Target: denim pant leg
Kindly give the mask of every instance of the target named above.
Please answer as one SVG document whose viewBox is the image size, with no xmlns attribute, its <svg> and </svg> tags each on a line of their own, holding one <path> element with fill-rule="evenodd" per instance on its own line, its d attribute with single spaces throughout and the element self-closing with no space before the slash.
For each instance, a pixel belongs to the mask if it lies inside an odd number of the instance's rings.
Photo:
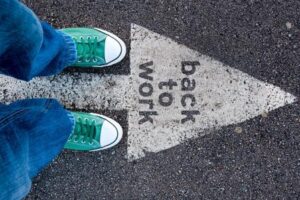
<svg viewBox="0 0 300 200">
<path fill-rule="evenodd" d="M 56 100 L 48 99 L 32 99 L 28 100 L 22 100 L 9 105 L 0 105 L 0 200 L 12 200 L 24 198 L 30 190 L 31 184 L 31 179 L 60 152 L 67 140 L 74 127 L 74 119 L 69 118 L 69 114 Z"/>
<path fill-rule="evenodd" d="M 46 23 L 45 22 L 41 22 L 33 12 L 23 4 L 17 0 L 0 0 L 0 73 L 20 79 L 28 81 L 37 76 L 46 76 L 56 74 L 62 71 L 65 67 L 74 63 L 77 58 L 76 47 L 74 42 L 71 37 L 58 30 L 56 30 Z"/>
<path fill-rule="evenodd" d="M 16 102 L 10 105 L 0 104 L 0 200 L 20 199 L 24 198 L 29 191 L 31 186 L 31 179 L 61 151 L 67 139 L 73 130 L 74 122 L 73 116 L 54 100 L 38 99 L 30 99 Z M 17 0 L 0 0 L 0 73 L 23 80 L 29 80 L 36 76 L 43 76 L 52 75 L 60 72 L 67 66 L 76 61 L 76 47 L 71 37 L 56 30 L 44 22 L 40 22 L 33 12 L 23 4 Z"/>
</svg>

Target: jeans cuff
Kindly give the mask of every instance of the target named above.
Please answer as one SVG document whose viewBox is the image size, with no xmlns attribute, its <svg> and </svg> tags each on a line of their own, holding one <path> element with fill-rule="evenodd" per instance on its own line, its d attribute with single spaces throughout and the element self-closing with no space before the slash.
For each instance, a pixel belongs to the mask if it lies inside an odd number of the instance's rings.
<svg viewBox="0 0 300 200">
<path fill-rule="evenodd" d="M 72 112 L 68 111 L 68 116 L 73 125 L 71 130 L 72 130 L 70 134 L 70 136 L 74 133 L 76 121 L 74 115 L 73 116 Z"/>
<path fill-rule="evenodd" d="M 65 49 L 64 53 L 65 57 L 63 64 L 63 66 L 69 66 L 73 64 L 77 61 L 77 52 L 76 45 L 74 41 L 71 36 L 67 34 L 60 30 L 57 30 L 57 32 L 63 36 L 65 43 Z"/>
</svg>

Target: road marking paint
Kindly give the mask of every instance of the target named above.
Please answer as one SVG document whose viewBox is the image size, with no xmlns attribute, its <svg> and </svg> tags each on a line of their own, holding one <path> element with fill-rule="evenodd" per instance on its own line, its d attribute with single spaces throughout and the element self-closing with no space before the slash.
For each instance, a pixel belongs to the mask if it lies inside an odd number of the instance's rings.
<svg viewBox="0 0 300 200">
<path fill-rule="evenodd" d="M 130 56 L 131 64 L 131 75 L 102 75 L 85 73 L 65 74 L 49 77 L 37 78 L 28 83 L 0 75 L 0 87 L 2 91 L 0 95 L 2 102 L 11 102 L 21 98 L 34 97 L 43 97 L 58 98 L 66 107 L 73 108 L 95 110 L 102 109 L 119 110 L 128 109 L 128 157 L 130 161 L 144 157 L 147 152 L 158 152 L 175 146 L 189 139 L 201 136 L 227 125 L 239 123 L 296 101 L 296 97 L 273 85 L 261 81 L 249 75 L 215 60 L 163 36 L 137 25 L 132 24 L 131 31 L 131 51 Z"/>
<path fill-rule="evenodd" d="M 29 82 L 20 81 L 6 76 L 0 76 L 0 87 L 1 89 L 0 98 L 2 102 L 12 102 L 18 99 L 31 98 L 56 98 L 68 108 L 73 108 L 74 106 L 79 109 L 99 110 L 104 109 L 111 109 L 118 110 L 127 109 L 129 104 L 127 99 L 128 83 L 129 77 L 117 75 L 115 76 L 109 75 L 101 76 L 97 74 L 79 73 L 73 74 L 64 74 L 48 77 L 36 78 Z"/>
<path fill-rule="evenodd" d="M 133 105 L 129 115 L 128 154 L 130 160 L 137 159 L 145 156 L 145 152 L 158 152 L 175 146 L 190 138 L 194 138 L 206 133 L 213 129 L 219 129 L 224 126 L 239 123 L 264 113 L 293 102 L 297 99 L 292 95 L 283 91 L 278 87 L 258 80 L 238 70 L 225 65 L 215 60 L 163 36 L 146 29 L 133 23 L 131 33 L 131 52 L 130 56 L 131 62 L 132 84 L 134 89 L 133 93 L 138 96 L 132 101 Z M 139 112 L 152 112 L 147 114 L 147 121 L 143 120 L 146 115 Z M 140 100 L 147 100 L 149 103 L 141 103 Z M 144 74 L 148 72 L 147 76 Z"/>
</svg>

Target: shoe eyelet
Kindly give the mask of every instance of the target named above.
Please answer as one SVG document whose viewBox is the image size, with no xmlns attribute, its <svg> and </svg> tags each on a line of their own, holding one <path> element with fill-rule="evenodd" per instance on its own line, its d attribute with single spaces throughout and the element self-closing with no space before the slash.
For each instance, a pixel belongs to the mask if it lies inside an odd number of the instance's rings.
<svg viewBox="0 0 300 200">
<path fill-rule="evenodd" d="M 89 37 L 88 35 L 87 39 L 91 39 L 90 35 Z"/>
<path fill-rule="evenodd" d="M 95 143 L 93 142 L 89 142 L 89 145 L 93 145 Z"/>
<path fill-rule="evenodd" d="M 83 40 L 84 39 L 81 35 L 80 39 Z"/>
<path fill-rule="evenodd" d="M 90 62 L 90 59 L 85 59 L 86 62 Z"/>
<path fill-rule="evenodd" d="M 81 143 L 84 144 L 87 142 L 84 140 L 82 140 Z"/>
<path fill-rule="evenodd" d="M 93 59 L 93 62 L 97 62 L 99 60 L 97 59 Z"/>
</svg>

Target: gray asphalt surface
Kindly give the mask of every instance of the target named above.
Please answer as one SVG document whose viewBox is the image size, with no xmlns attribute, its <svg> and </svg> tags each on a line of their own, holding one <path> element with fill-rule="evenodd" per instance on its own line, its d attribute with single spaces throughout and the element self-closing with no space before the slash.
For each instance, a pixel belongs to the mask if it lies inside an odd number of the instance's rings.
<svg viewBox="0 0 300 200">
<path fill-rule="evenodd" d="M 193 140 L 156 154 L 151 154 L 144 158 L 130 163 L 125 159 L 126 147 L 127 111 L 98 111 L 120 121 L 125 130 L 125 138 L 118 147 L 103 152 L 91 153 L 82 153 L 65 151 L 45 170 L 34 181 L 32 190 L 27 199 L 171 199 L 300 199 L 300 103 L 295 103 L 271 112 L 267 115 L 257 117 L 240 124 L 224 128 L 209 135 Z M 96 26 L 113 32 L 120 36 L 130 48 L 130 23 L 135 23 L 171 38 L 180 43 L 262 80 L 280 87 L 300 98 L 300 1 L 294 0 L 157 0 L 132 1 L 120 0 L 72 0 L 68 1 L 58 0 L 26 0 L 26 4 L 34 10 L 40 18 L 49 22 L 57 28 L 73 26 Z M 111 68 L 103 70 L 86 69 L 82 71 L 103 74 L 126 74 L 130 73 L 129 62 L 129 55 L 123 62 Z M 73 73 L 81 70 L 69 68 L 65 73 Z M 238 126 L 242 131 L 235 131 Z"/>
</svg>

